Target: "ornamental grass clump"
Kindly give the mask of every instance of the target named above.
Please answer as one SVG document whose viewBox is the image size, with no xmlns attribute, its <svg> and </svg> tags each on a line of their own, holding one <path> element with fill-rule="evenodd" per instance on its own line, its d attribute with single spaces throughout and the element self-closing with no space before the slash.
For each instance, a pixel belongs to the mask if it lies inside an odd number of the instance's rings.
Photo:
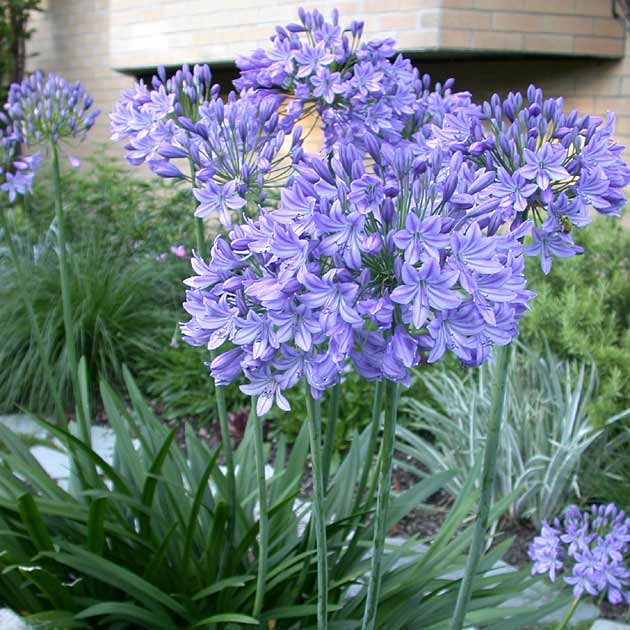
<svg viewBox="0 0 630 630">
<path fill-rule="evenodd" d="M 123 96 L 112 116 L 113 138 L 128 138 L 128 160 L 147 163 L 158 176 L 188 180 L 197 203 L 196 218 L 217 217 L 222 227 L 207 255 L 202 228 L 184 306 L 191 319 L 181 326 L 186 342 L 210 349 L 209 369 L 219 388 L 242 378 L 241 391 L 252 396 L 258 424 L 256 447 L 261 511 L 258 584 L 263 588 L 268 535 L 260 418 L 273 408 L 290 411 L 286 390 L 303 385 L 306 391 L 313 471 L 313 524 L 318 552 L 318 628 L 327 628 L 326 469 L 344 372 L 352 369 L 375 384 L 374 437 L 380 429 L 381 405 L 385 408 L 373 542 L 362 628 L 374 629 L 381 579 L 399 390 L 410 381 L 411 368 L 439 361 L 449 350 L 467 367 L 495 359 L 498 375 L 488 426 L 479 509 L 467 566 L 450 627 L 462 628 L 487 529 L 509 353 L 500 350 L 511 342 L 534 294 L 525 287 L 524 254 L 538 255 L 547 273 L 553 258 L 578 254 L 570 233 L 588 222 L 587 208 L 615 215 L 624 201 L 620 190 L 630 181 L 630 171 L 611 137 L 614 120 L 563 113 L 561 99 L 544 100 L 541 90 L 529 87 L 526 106 L 520 94 L 476 106 L 468 92 L 454 92 L 452 80 L 435 86 L 398 52 L 393 39 L 362 41 L 363 22 L 341 27 L 337 10 L 327 22 L 319 11 L 299 11 L 300 22 L 277 27 L 268 46 L 238 60 L 240 75 L 225 102 L 209 83 L 209 70 L 182 68 L 183 83 L 159 73 L 150 90 L 142 84 Z M 321 123 L 323 146 L 317 154 L 304 152 L 302 123 L 314 114 Z M 324 446 L 321 434 L 321 400 L 328 392 L 330 401 Z M 259 593 L 252 615 L 258 617 L 265 593 Z M 172 161 L 188 160 L 189 176 Z M 191 103 L 187 111 L 179 103 L 184 93 Z"/>
<path fill-rule="evenodd" d="M 611 502 L 606 505 L 593 505 L 590 510 L 582 512 L 574 505 L 569 507 L 561 519 L 555 518 L 551 523 L 544 521 L 541 531 L 530 546 L 529 555 L 533 562 L 532 574 L 547 575 L 553 583 L 561 575 L 562 581 L 572 587 L 574 599 L 565 616 L 558 626 L 558 630 L 566 627 L 582 597 L 590 596 L 601 600 L 605 598 L 613 605 L 630 604 L 630 571 L 628 562 L 630 551 L 630 519 Z"/>
</svg>

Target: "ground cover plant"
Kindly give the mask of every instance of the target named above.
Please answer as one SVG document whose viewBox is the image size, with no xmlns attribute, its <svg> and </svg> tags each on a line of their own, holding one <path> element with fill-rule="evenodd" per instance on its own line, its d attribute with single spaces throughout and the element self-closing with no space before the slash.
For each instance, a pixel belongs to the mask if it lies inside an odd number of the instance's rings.
<svg viewBox="0 0 630 630">
<path fill-rule="evenodd" d="M 463 626 L 536 622 L 544 609 L 523 615 L 499 608 L 522 584 L 520 575 L 487 573 L 505 549 L 486 550 L 486 530 L 516 496 L 492 505 L 512 342 L 535 294 L 527 287 L 525 256 L 536 256 L 547 275 L 555 258 L 570 258 L 582 252 L 572 233 L 590 222 L 590 210 L 618 216 L 630 171 L 612 137 L 615 120 L 564 111 L 562 99 L 546 99 L 536 87 L 477 105 L 469 94 L 454 92 L 452 81 L 434 85 L 397 52 L 393 40 L 362 41 L 363 24 L 355 21 L 342 28 L 336 10 L 328 21 L 318 12 L 299 11 L 300 22 L 277 28 L 269 46 L 240 59 L 237 90 L 222 98 L 207 66 L 184 67 L 169 78 L 160 68 L 149 87 L 140 82 L 122 96 L 110 118 L 113 139 L 125 141 L 126 158 L 133 165 L 146 164 L 155 175 L 180 182 L 194 213 L 195 248 L 184 307 L 190 319 L 180 326 L 183 342 L 206 350 L 205 361 L 213 380 L 225 474 L 204 451 L 205 474 L 191 483 L 185 458 L 170 450 L 175 436 L 145 414 L 130 378 L 125 377 L 136 409 L 127 415 L 103 385 L 103 401 L 113 424 L 117 413 L 126 417 L 113 467 L 95 458 L 90 447 L 90 410 L 86 361 L 79 363 L 72 308 L 71 257 L 59 166 L 59 140 L 84 137 L 93 123 L 92 100 L 80 85 L 37 73 L 10 91 L 7 109 L 5 189 L 10 199 L 30 188 L 38 159 L 13 160 L 17 143 L 46 146 L 52 169 L 63 333 L 77 424 L 69 431 L 29 292 L 21 293 L 56 410 L 58 427 L 49 424 L 73 459 L 73 501 L 86 501 L 92 540 L 102 551 L 108 497 L 125 496 L 113 509 L 127 541 L 155 542 L 150 557 L 166 559 L 174 530 L 152 530 L 150 510 L 159 495 L 191 541 L 211 474 L 220 496 L 202 540 L 221 540 L 220 555 L 192 542 L 174 559 L 211 556 L 212 570 L 229 580 L 247 576 L 246 596 L 200 620 L 197 600 L 218 592 L 211 584 L 184 603 L 106 562 L 95 576 L 93 549 L 66 543 L 63 527 L 56 534 L 57 551 L 38 507 L 44 492 L 59 493 L 23 451 L 27 478 L 38 478 L 35 496 L 8 470 L 5 480 L 7 528 L 26 528 L 14 541 L 30 540 L 20 556 L 32 571 L 17 575 L 9 565 L 7 586 L 14 597 L 28 579 L 48 598 L 46 613 L 69 610 L 73 623 L 92 616 L 175 625 L 249 623 L 300 617 L 322 629 L 349 623 L 364 630 L 417 623 L 418 606 L 423 606 L 423 624 L 460 630 Z M 400 390 L 411 383 L 412 370 L 446 360 L 451 355 L 470 369 L 494 360 L 496 376 L 487 414 L 485 449 L 454 503 L 454 514 L 424 554 L 415 548 L 410 564 L 395 564 L 400 557 L 385 542 L 398 511 L 418 503 L 421 494 L 447 483 L 452 471 L 429 476 L 398 499 L 391 486 Z M 305 470 L 307 438 L 310 466 L 307 525 L 297 543 L 301 559 L 291 580 L 296 608 L 279 613 L 274 606 L 278 541 L 298 528 L 298 489 L 275 492 L 266 477 L 264 427 L 266 414 L 292 411 L 288 391 L 303 392 L 306 415 L 299 433 L 305 447 L 297 468 Z M 344 385 L 351 371 L 374 388 L 370 424 L 344 457 L 333 461 Z M 232 447 L 226 388 L 240 380 L 240 391 L 251 398 L 249 422 L 239 450 Z M 314 116 L 322 123 L 321 152 L 305 153 L 303 122 Z M 94 582 L 105 575 L 107 586 L 131 585 L 112 600 L 89 599 Z M 58 564 L 91 576 L 78 584 L 80 603 L 66 600 L 67 576 Z M 4 234 L 17 275 L 24 275 L 6 219 Z M 453 537 L 473 503 L 477 514 L 459 543 Z M 364 463 L 338 487 L 335 476 L 354 462 Z M 216 220 L 223 226 L 209 245 L 205 221 Z M 38 585 L 39 565 L 57 563 Z M 243 564 L 226 575 L 223 557 Z M 179 473 L 168 475 L 169 457 L 179 459 Z M 100 479 L 96 469 L 110 477 L 111 489 Z M 431 579 L 420 593 L 417 579 Z M 287 477 L 276 460 L 276 477 Z M 461 567 L 461 578 L 445 577 Z M 139 455 L 129 437 L 140 440 Z"/>
<path fill-rule="evenodd" d="M 597 427 L 587 412 L 596 389 L 597 376 L 594 364 L 576 366 L 558 359 L 549 349 L 541 356 L 522 346 L 515 345 L 507 366 L 506 400 L 503 408 L 502 429 L 497 455 L 497 472 L 493 492 L 496 499 L 516 493 L 517 497 L 510 506 L 510 516 L 515 519 L 531 519 L 538 525 L 554 517 L 572 496 L 581 496 L 577 473 L 587 451 L 591 457 L 595 456 L 594 444 L 605 432 Z M 487 421 L 492 402 L 492 393 L 498 376 L 494 365 L 485 365 L 478 372 L 461 377 L 443 370 L 423 377 L 430 396 L 422 401 L 406 395 L 401 405 L 407 412 L 407 421 L 399 430 L 401 454 L 410 454 L 432 472 L 459 470 L 445 487 L 454 497 L 460 493 L 469 472 L 478 462 L 487 433 Z M 610 430 L 630 414 L 626 412 L 607 419 L 604 425 Z"/>
</svg>

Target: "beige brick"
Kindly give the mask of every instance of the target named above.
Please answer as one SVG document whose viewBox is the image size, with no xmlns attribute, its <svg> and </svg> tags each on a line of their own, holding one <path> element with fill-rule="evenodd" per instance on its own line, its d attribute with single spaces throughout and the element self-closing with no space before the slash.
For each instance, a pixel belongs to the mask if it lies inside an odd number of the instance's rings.
<svg viewBox="0 0 630 630">
<path fill-rule="evenodd" d="M 493 16 L 493 25 L 495 30 L 504 31 L 531 32 L 539 32 L 542 30 L 543 16 L 536 14 L 529 13 L 497 12 Z"/>
<path fill-rule="evenodd" d="M 387 0 L 387 3 L 383 0 L 365 0 L 364 9 L 366 13 L 381 13 L 385 9 L 393 11 L 401 9 L 399 0 Z M 421 1 L 417 1 L 414 8 L 417 8 Z"/>
<path fill-rule="evenodd" d="M 540 53 L 546 52 L 549 53 L 569 53 L 573 52 L 573 36 L 566 35 L 526 34 L 524 44 L 525 50 Z"/>
<path fill-rule="evenodd" d="M 429 28 L 437 28 L 440 23 L 440 15 L 441 15 L 439 11 L 425 11 L 420 14 L 420 27 L 424 29 Z"/>
<path fill-rule="evenodd" d="M 630 116 L 618 116 L 616 121 L 615 132 L 615 136 L 630 136 Z"/>
<path fill-rule="evenodd" d="M 611 3 L 606 0 L 575 0 L 575 10 L 576 14 L 595 16 L 608 17 L 611 15 Z"/>
<path fill-rule="evenodd" d="M 604 76 L 589 79 L 586 86 L 590 92 L 596 94 L 604 96 L 617 96 L 623 93 L 622 88 L 622 81 L 620 77 L 616 76 L 608 77 Z"/>
<path fill-rule="evenodd" d="M 552 13 L 559 13 L 572 14 L 574 11 L 574 0 L 475 0 L 475 8 L 482 9 L 506 11 L 533 12 L 538 12 L 547 14 Z"/>
<path fill-rule="evenodd" d="M 500 50 L 519 51 L 523 49 L 523 35 L 516 33 L 504 33 L 493 31 L 477 31 L 473 33 L 472 48 L 479 50 Z"/>
<path fill-rule="evenodd" d="M 621 38 L 625 38 L 625 33 L 624 28 L 621 22 L 612 18 L 595 18 L 593 21 L 593 34 L 597 36 L 603 36 Z"/>
<path fill-rule="evenodd" d="M 474 8 L 474 0 L 443 0 L 442 6 L 447 9 L 451 8 L 454 9 L 470 9 Z"/>
<path fill-rule="evenodd" d="M 518 11 L 523 9 L 523 0 L 474 0 L 474 9 L 507 11 Z"/>
<path fill-rule="evenodd" d="M 472 43 L 472 32 L 467 30 L 446 29 L 440 31 L 440 41 L 439 39 L 440 48 L 453 49 L 465 49 L 470 47 Z"/>
<path fill-rule="evenodd" d="M 444 10 L 442 13 L 442 19 L 441 23 L 443 28 L 467 29 L 474 30 L 490 30 L 492 27 L 492 14 L 488 12 L 459 10 Z"/>
<path fill-rule="evenodd" d="M 382 14 L 379 19 L 380 28 L 384 30 L 398 29 L 403 30 L 415 29 L 419 20 L 417 12 L 391 12 Z"/>
<path fill-rule="evenodd" d="M 437 48 L 439 40 L 437 29 L 429 29 L 431 30 L 411 31 L 401 32 L 397 39 L 399 49 L 403 51 L 418 51 Z"/>
<path fill-rule="evenodd" d="M 575 39 L 574 53 L 579 54 L 587 54 L 606 57 L 621 57 L 624 53 L 624 46 L 625 40 L 621 39 L 581 36 L 577 36 Z"/>
<path fill-rule="evenodd" d="M 543 31 L 547 32 L 565 34 L 593 34 L 593 20 L 591 17 L 575 16 L 560 16 L 548 15 L 544 17 L 543 26 Z"/>
</svg>

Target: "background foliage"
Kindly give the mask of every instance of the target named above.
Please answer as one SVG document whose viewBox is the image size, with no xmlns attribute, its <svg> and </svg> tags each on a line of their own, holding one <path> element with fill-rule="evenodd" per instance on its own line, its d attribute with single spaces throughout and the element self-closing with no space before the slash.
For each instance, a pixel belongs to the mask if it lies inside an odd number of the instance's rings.
<svg viewBox="0 0 630 630">
<path fill-rule="evenodd" d="M 585 254 L 569 259 L 555 260 L 552 272 L 545 277 L 536 259 L 527 259 L 528 286 L 537 293 L 530 312 L 521 320 L 521 339 L 537 351 L 542 351 L 546 342 L 560 358 L 595 361 L 599 376 L 598 389 L 589 406 L 589 411 L 594 420 L 600 424 L 608 417 L 630 407 L 630 289 L 630 231 L 619 221 L 603 217 L 595 220 L 593 225 L 576 233 L 576 242 L 584 246 Z"/>
<path fill-rule="evenodd" d="M 26 57 L 25 43 L 33 32 L 27 27 L 31 11 L 40 10 L 42 0 L 3 0 L 0 4 L 0 98 L 5 102 L 9 85 L 14 82 L 21 82 L 23 78 Z"/>
</svg>

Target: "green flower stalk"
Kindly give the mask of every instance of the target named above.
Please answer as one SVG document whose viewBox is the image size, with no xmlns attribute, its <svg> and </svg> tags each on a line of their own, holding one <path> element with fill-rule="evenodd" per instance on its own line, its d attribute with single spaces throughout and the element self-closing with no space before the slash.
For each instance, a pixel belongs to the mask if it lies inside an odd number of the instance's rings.
<svg viewBox="0 0 630 630">
<path fill-rule="evenodd" d="M 451 624 L 451 630 L 461 630 L 464 623 L 466 612 L 470 601 L 473 584 L 485 544 L 485 537 L 488 525 L 495 478 L 498 443 L 506 395 L 509 357 L 510 351 L 509 347 L 495 347 L 496 366 L 497 376 L 490 414 L 488 432 L 484 454 L 481 491 L 478 510 L 474 527 L 472 541 Z"/>
<path fill-rule="evenodd" d="M 362 624 L 362 630 L 374 630 L 379 598 L 382 569 L 382 559 L 385 545 L 387 515 L 390 493 L 399 393 L 399 384 L 388 380 L 385 387 L 386 391 L 386 409 L 380 460 L 379 481 L 371 564 L 371 569 Z"/>
<path fill-rule="evenodd" d="M 100 111 L 91 109 L 93 100 L 80 83 L 69 84 L 64 78 L 51 73 L 47 77 L 37 71 L 20 83 L 11 85 L 6 108 L 16 140 L 27 145 L 45 145 L 50 153 L 54 193 L 55 215 L 57 225 L 64 328 L 74 401 L 82 439 L 89 445 L 90 439 L 90 428 L 80 396 L 79 381 L 79 367 L 73 329 L 72 306 L 70 280 L 70 265 L 66 235 L 65 217 L 63 211 L 58 147 L 60 142 L 70 139 L 84 140 Z M 78 159 L 70 157 L 71 165 L 78 166 Z"/>
<path fill-rule="evenodd" d="M 73 326 L 70 271 L 70 263 L 68 259 L 65 219 L 62 202 L 60 169 L 59 164 L 57 146 L 54 140 L 51 140 L 50 145 L 55 207 L 55 216 L 57 225 L 59 265 L 62 299 L 62 306 L 66 347 L 74 401 L 82 438 L 86 444 L 90 444 L 91 436 L 88 417 L 86 419 L 80 400 L 80 393 L 78 379 L 78 361 Z"/>
<path fill-rule="evenodd" d="M 328 629 L 328 568 L 325 499 L 321 436 L 321 407 L 320 402 L 309 395 L 307 399 L 307 407 L 309 427 L 312 473 L 313 497 L 313 519 L 316 537 L 317 555 L 318 596 L 317 601 L 317 629 L 322 630 Z"/>
<path fill-rule="evenodd" d="M 568 624 L 576 610 L 578 605 L 580 601 L 580 597 L 575 597 L 568 608 L 567 611 L 562 619 L 555 628 L 555 630 L 563 630 L 567 628 Z"/>
<path fill-rule="evenodd" d="M 342 388 L 341 383 L 337 383 L 333 388 L 329 399 L 326 428 L 323 446 L 323 484 L 325 489 L 328 485 L 332 456 L 335 447 L 336 427 L 338 417 Z"/>
<path fill-rule="evenodd" d="M 255 399 L 252 403 L 249 421 L 255 423 L 255 453 L 259 507 L 259 542 L 258 561 L 257 584 L 253 612 L 253 617 L 259 617 L 263 609 L 266 586 L 268 559 L 269 521 L 265 471 L 265 462 L 263 436 L 263 420 L 256 412 Z"/>
</svg>

